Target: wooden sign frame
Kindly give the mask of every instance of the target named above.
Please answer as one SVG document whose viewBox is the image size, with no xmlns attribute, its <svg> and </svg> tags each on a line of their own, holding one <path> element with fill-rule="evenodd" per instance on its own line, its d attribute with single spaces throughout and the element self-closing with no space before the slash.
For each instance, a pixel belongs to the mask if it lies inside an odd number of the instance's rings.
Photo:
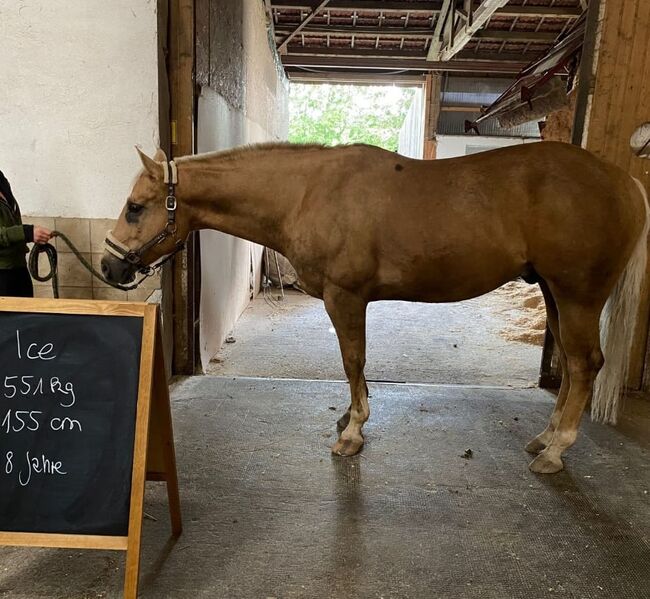
<svg viewBox="0 0 650 599">
<path fill-rule="evenodd" d="M 126 552 L 124 599 L 136 599 L 138 591 L 145 481 L 166 481 L 170 513 L 172 536 L 177 537 L 182 533 L 182 524 L 169 394 L 166 377 L 158 308 L 157 304 L 85 300 L 35 299 L 0 297 L 0 312 L 9 312 L 141 317 L 143 322 L 132 474 L 128 532 L 127 536 L 6 532 L 0 532 L 0 545 L 61 548 L 117 550 Z"/>
</svg>

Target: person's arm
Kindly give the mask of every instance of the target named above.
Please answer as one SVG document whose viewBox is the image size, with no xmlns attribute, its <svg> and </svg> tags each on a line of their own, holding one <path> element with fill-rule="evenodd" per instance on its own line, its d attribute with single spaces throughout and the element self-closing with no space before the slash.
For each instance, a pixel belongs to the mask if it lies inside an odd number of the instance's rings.
<svg viewBox="0 0 650 599">
<path fill-rule="evenodd" d="M 51 232 L 47 229 L 43 227 L 26 224 L 22 224 L 14 225 L 2 222 L 0 217 L 0 248 L 6 248 L 16 244 L 32 243 L 33 242 L 41 244 L 47 243 L 51 237 Z"/>
<path fill-rule="evenodd" d="M 0 248 L 6 248 L 16 244 L 25 243 L 27 240 L 27 235 L 31 234 L 33 239 L 33 227 L 31 232 L 25 232 L 25 225 L 14 225 L 6 226 L 0 222 Z"/>
<path fill-rule="evenodd" d="M 0 202 L 6 203 L 6 209 L 0 209 L 0 248 L 7 248 L 14 244 L 36 243 L 41 244 L 47 243 L 52 236 L 52 232 L 43 227 L 20 223 L 20 212 L 10 186 L 9 182 L 0 170 Z M 12 217 L 7 214 L 6 210 L 16 213 L 17 218 Z M 17 220 L 19 224 L 15 224 Z"/>
</svg>

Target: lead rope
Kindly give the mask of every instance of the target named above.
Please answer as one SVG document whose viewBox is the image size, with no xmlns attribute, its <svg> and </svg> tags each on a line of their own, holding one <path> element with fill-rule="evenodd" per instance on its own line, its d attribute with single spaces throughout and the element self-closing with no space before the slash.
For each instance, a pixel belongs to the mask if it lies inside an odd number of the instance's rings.
<svg viewBox="0 0 650 599">
<path fill-rule="evenodd" d="M 42 282 L 52 281 L 53 297 L 59 299 L 58 278 L 58 254 L 56 248 L 52 245 L 48 243 L 46 244 L 34 244 L 29 254 L 28 267 L 31 276 L 37 281 Z M 72 252 L 86 269 L 95 277 L 110 286 L 123 291 L 127 291 L 135 289 L 147 278 L 155 272 L 153 268 L 149 274 L 144 276 L 138 281 L 131 285 L 124 285 L 113 283 L 104 278 L 102 274 L 95 269 L 75 246 L 65 234 L 57 231 L 52 231 L 52 237 L 57 237 L 66 243 Z M 40 276 L 39 269 L 39 255 L 44 253 L 47 257 L 50 269 L 46 274 Z"/>
</svg>

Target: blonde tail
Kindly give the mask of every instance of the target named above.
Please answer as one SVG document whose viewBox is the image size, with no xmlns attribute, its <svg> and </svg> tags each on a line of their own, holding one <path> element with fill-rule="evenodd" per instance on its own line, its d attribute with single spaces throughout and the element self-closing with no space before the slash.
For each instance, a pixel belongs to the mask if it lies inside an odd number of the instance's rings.
<svg viewBox="0 0 650 599">
<path fill-rule="evenodd" d="M 630 258 L 619 280 L 607 301 L 601 317 L 601 328 L 602 348 L 605 359 L 604 365 L 595 382 L 591 413 L 593 420 L 616 425 L 624 387 L 627 379 L 631 351 L 641 297 L 642 287 L 646 271 L 648 235 L 650 227 L 650 210 L 647 193 L 639 180 L 634 179 L 644 198 L 646 209 L 646 220 L 644 229 Z"/>
</svg>

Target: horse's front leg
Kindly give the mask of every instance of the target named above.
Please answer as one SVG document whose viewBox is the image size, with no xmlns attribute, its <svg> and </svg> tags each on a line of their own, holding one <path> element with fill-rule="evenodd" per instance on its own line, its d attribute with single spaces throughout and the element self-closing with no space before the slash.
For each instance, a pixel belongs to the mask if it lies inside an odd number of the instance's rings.
<svg viewBox="0 0 650 599">
<path fill-rule="evenodd" d="M 367 302 L 362 298 L 335 286 L 327 286 L 324 291 L 323 297 L 327 311 L 337 334 L 341 351 L 345 372 L 349 382 L 351 395 L 351 404 L 348 412 L 338 422 L 346 426 L 332 449 L 333 453 L 344 456 L 350 456 L 359 452 L 363 445 L 362 428 L 369 416 L 368 395 L 364 374 L 366 346 L 365 333 Z"/>
<path fill-rule="evenodd" d="M 348 425 L 350 420 L 350 414 L 352 406 L 350 405 L 347 409 L 343 416 L 337 421 L 337 430 L 340 432 L 345 429 Z M 367 398 L 369 396 L 369 390 L 367 384 L 365 390 Z"/>
</svg>

